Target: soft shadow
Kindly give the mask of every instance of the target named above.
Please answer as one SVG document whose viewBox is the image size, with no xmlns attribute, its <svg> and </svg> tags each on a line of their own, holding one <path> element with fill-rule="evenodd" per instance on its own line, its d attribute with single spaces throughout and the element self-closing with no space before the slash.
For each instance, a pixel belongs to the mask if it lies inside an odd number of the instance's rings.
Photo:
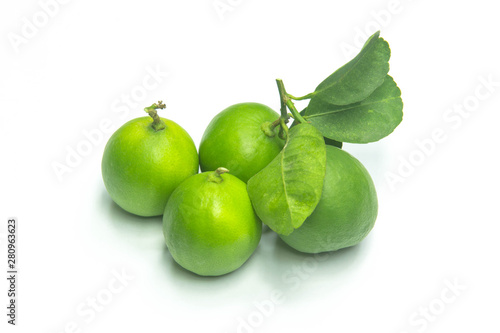
<svg viewBox="0 0 500 333">
<path fill-rule="evenodd" d="M 146 217 L 138 216 L 130 213 L 124 210 L 113 201 L 107 192 L 104 189 L 101 194 L 100 204 L 100 208 L 104 216 L 107 216 L 104 220 L 108 222 L 108 227 L 112 229 L 114 235 L 123 241 L 138 246 L 143 246 L 150 247 L 154 244 L 163 241 L 162 216 Z"/>
<path fill-rule="evenodd" d="M 150 229 L 155 229 L 161 228 L 162 220 L 162 216 L 150 217 L 143 217 L 132 214 L 124 210 L 115 203 L 111 198 L 104 188 L 101 193 L 101 197 L 100 202 L 102 207 L 101 208 L 104 212 L 108 214 L 109 220 L 113 226 L 122 230 L 127 229 L 138 231 Z"/>
<path fill-rule="evenodd" d="M 264 235 L 270 233 L 274 233 L 267 225 L 263 224 L 262 225 L 262 235 Z"/>
<path fill-rule="evenodd" d="M 309 254 L 300 252 L 290 247 L 275 234 L 268 237 L 267 241 L 272 243 L 267 252 L 258 259 L 263 260 L 262 267 L 262 274 L 266 275 L 266 281 L 272 282 L 273 287 L 280 288 L 289 281 L 297 277 L 304 281 L 301 282 L 306 284 L 313 279 L 310 278 L 323 280 L 326 279 L 332 280 L 341 275 L 348 274 L 358 268 L 366 253 L 365 244 L 362 243 L 355 246 L 335 251 L 316 254 Z M 302 276 L 308 276 L 306 279 Z"/>
</svg>

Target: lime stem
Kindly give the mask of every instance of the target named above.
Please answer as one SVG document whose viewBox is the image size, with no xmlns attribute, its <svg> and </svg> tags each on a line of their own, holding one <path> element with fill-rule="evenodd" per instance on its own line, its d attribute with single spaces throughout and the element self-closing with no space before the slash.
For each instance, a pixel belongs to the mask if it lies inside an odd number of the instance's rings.
<svg viewBox="0 0 500 333">
<path fill-rule="evenodd" d="M 276 79 L 280 95 L 281 103 L 281 117 L 287 120 L 286 122 L 288 122 L 289 116 L 288 118 L 287 108 L 288 106 L 288 108 L 292 114 L 293 118 L 301 123 L 307 123 L 307 122 L 300 114 L 295 107 L 295 106 L 289 94 L 287 94 L 283 81 L 280 79 Z"/>
<path fill-rule="evenodd" d="M 298 97 L 296 97 L 290 94 L 288 94 L 288 97 L 294 100 L 301 100 L 310 99 L 315 95 L 314 91 L 313 93 L 310 93 L 304 96 Z"/>
<path fill-rule="evenodd" d="M 208 175 L 208 181 L 219 184 L 219 183 L 223 182 L 223 179 L 221 175 L 225 173 L 228 173 L 229 171 L 228 169 L 221 167 L 219 167 L 213 172 Z"/>
<path fill-rule="evenodd" d="M 307 123 L 307 122 L 300 114 L 297 110 L 292 100 L 288 99 L 286 103 L 293 116 L 293 118 L 300 122 L 301 123 Z"/>
<path fill-rule="evenodd" d="M 276 134 L 274 130 L 275 130 L 276 127 L 280 125 L 280 121 L 281 117 L 279 118 L 273 122 L 265 121 L 267 122 L 262 123 L 261 128 L 261 129 L 266 136 L 271 137 L 269 138 L 275 137 Z"/>
<path fill-rule="evenodd" d="M 281 114 L 281 118 L 285 119 L 287 122 L 289 118 L 287 111 L 286 100 L 288 99 L 286 91 L 282 79 L 276 79 L 280 96 L 280 101 L 281 105 L 280 110 Z"/>
<path fill-rule="evenodd" d="M 152 126 L 155 131 L 159 131 L 165 129 L 166 125 L 161 119 L 158 115 L 157 110 L 160 109 L 164 109 L 166 108 L 165 103 L 164 105 L 162 101 L 157 102 L 159 103 L 155 103 L 150 106 L 145 108 L 144 111 L 146 111 L 153 120 Z"/>
<path fill-rule="evenodd" d="M 280 125 L 281 123 L 281 117 L 279 118 L 272 123 L 271 122 L 271 126 L 273 127 L 273 129 Z"/>
<path fill-rule="evenodd" d="M 280 117 L 281 125 L 279 135 L 280 138 L 284 140 L 287 140 L 288 136 L 288 131 L 289 131 L 288 127 L 285 122 L 283 118 Z"/>
</svg>

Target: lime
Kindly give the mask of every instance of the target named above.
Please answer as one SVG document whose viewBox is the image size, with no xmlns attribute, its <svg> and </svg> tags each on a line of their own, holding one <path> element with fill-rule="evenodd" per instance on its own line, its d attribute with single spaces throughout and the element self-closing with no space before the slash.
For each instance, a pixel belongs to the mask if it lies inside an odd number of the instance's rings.
<svg viewBox="0 0 500 333">
<path fill-rule="evenodd" d="M 198 158 L 196 148 L 192 139 L 184 129 L 173 121 L 158 117 L 155 108 L 164 108 L 160 101 L 160 105 L 155 104 L 146 110 L 152 116 L 133 119 L 122 126 L 111 136 L 105 148 L 102 163 L 102 174 L 105 186 L 112 199 L 122 208 L 131 213 L 142 216 L 155 216 L 162 215 L 169 197 L 176 187 L 185 179 L 198 172 Z"/>
<path fill-rule="evenodd" d="M 233 271 L 240 267 L 252 254 L 260 241 L 262 224 L 254 212 L 246 188 L 246 184 L 235 176 L 226 173 L 227 169 L 219 168 L 215 171 L 202 173 L 193 176 L 184 181 L 172 194 L 166 206 L 163 218 L 163 230 L 167 246 L 172 256 L 177 263 L 186 269 L 202 276 L 216 276 L 225 274 Z"/>
<path fill-rule="evenodd" d="M 280 152 L 284 145 L 284 140 L 279 138 L 271 123 L 278 119 L 279 115 L 269 107 L 258 103 L 240 103 L 227 108 L 214 117 L 203 134 L 199 149 L 200 159 L 200 166 L 202 171 L 212 171 L 221 166 L 230 169 L 231 173 L 245 182 L 262 169 Z"/>
<path fill-rule="evenodd" d="M 378 207 L 377 196 L 373 182 L 368 172 L 358 160 L 345 151 L 333 146 L 326 145 L 327 159 L 326 174 L 324 182 L 322 196 L 319 203 L 313 212 L 300 227 L 287 236 L 279 235 L 287 244 L 299 251 L 309 253 L 317 253 L 336 250 L 355 245 L 362 241 L 373 228 L 377 215 Z"/>
</svg>

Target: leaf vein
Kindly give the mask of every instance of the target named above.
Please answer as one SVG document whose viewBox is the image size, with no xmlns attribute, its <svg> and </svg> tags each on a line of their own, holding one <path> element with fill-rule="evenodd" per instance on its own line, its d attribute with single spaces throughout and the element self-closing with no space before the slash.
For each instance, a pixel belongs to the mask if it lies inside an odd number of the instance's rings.
<svg viewBox="0 0 500 333">
<path fill-rule="evenodd" d="M 397 99 L 400 99 L 400 96 L 396 96 L 398 97 L 393 97 L 369 103 L 362 104 L 342 109 L 339 109 L 335 111 L 326 112 L 322 113 L 318 113 L 306 116 L 308 117 L 306 118 L 311 118 L 333 114 L 361 107 L 377 104 Z"/>
</svg>

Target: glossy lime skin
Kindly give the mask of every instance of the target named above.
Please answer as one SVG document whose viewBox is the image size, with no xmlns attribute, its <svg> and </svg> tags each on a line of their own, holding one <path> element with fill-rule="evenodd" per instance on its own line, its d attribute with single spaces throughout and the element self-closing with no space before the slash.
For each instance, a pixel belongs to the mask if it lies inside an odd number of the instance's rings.
<svg viewBox="0 0 500 333">
<path fill-rule="evenodd" d="M 356 245 L 364 239 L 373 228 L 378 213 L 378 202 L 374 184 L 369 174 L 363 165 L 355 158 L 348 153 L 336 147 L 327 145 L 327 167 L 322 196 L 318 205 L 312 214 L 306 220 L 303 225 L 287 236 L 279 235 L 287 244 L 299 251 L 309 253 L 316 253 L 332 251 Z"/>
<path fill-rule="evenodd" d="M 171 194 L 180 183 L 190 176 L 198 173 L 198 156 L 194 142 L 186 131 L 175 122 L 162 118 L 166 125 L 165 129 L 156 132 L 152 127 L 152 117 L 141 117 L 127 122 L 113 134 L 106 145 L 102 161 L 102 175 L 105 186 L 112 199 L 123 209 L 133 214 L 141 216 L 157 216 L 162 215 L 168 199 Z"/>
<path fill-rule="evenodd" d="M 276 128 L 274 137 L 269 137 L 262 131 L 261 127 L 264 122 L 272 122 L 278 119 L 279 115 L 272 109 L 262 104 L 256 103 L 239 103 L 227 108 L 214 117 L 206 129 L 202 138 L 199 150 L 201 171 L 208 171 L 214 170 L 219 167 L 225 167 L 234 175 L 246 182 L 254 175 L 270 163 L 282 149 L 285 141 L 278 137 Z"/>
<path fill-rule="evenodd" d="M 219 183 L 210 181 L 210 176 L 214 172 L 205 172 L 191 177 L 182 183 L 174 192 L 170 198 L 164 212 L 163 221 L 163 230 L 166 243 L 171 255 L 177 263 L 186 269 L 202 276 L 219 276 L 233 271 L 240 267 L 252 255 L 260 240 L 261 236 L 262 224 L 254 212 L 246 190 L 246 184 L 231 174 L 221 174 L 223 181 Z"/>
</svg>

